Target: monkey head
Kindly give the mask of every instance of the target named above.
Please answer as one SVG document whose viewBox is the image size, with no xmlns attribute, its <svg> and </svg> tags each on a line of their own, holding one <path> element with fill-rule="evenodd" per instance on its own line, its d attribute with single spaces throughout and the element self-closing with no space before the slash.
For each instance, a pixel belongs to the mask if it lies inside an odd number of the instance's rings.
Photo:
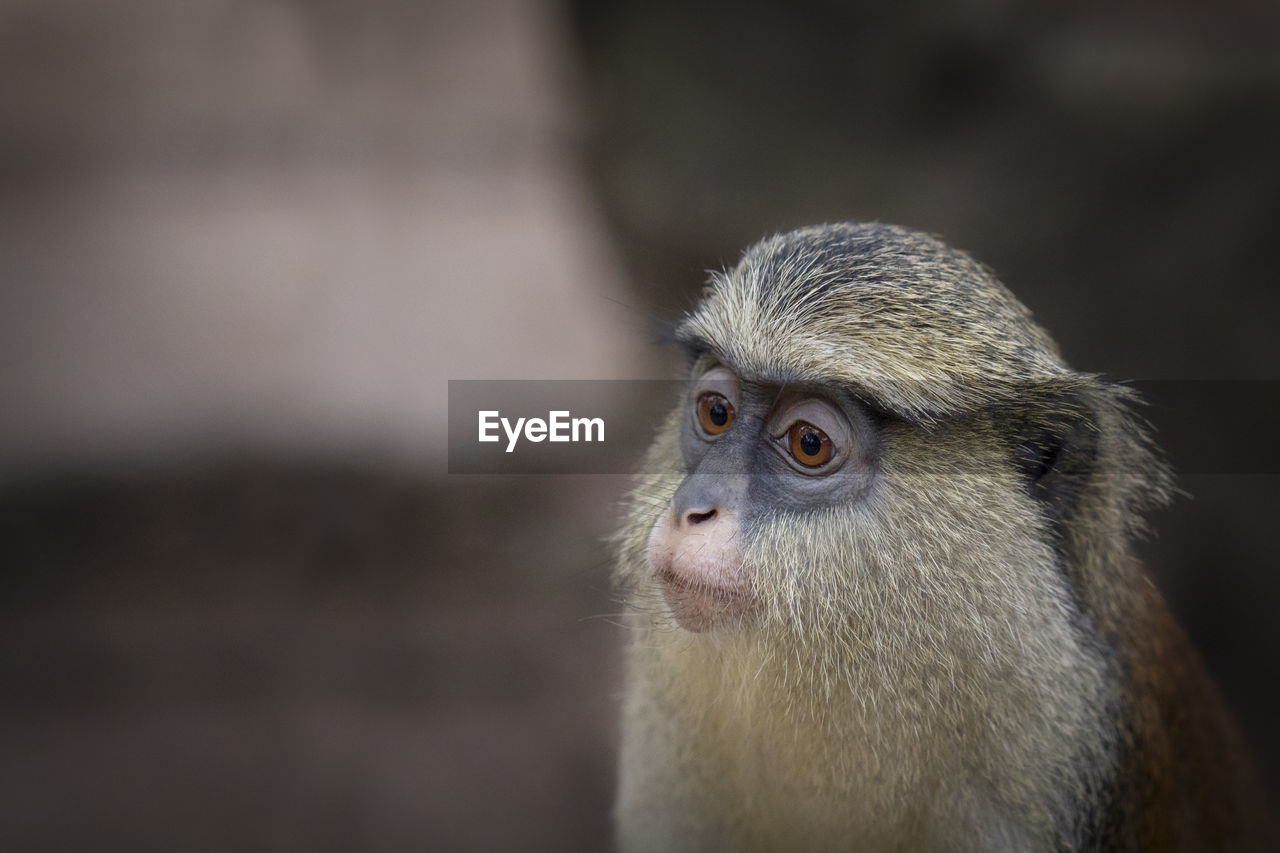
<svg viewBox="0 0 1280 853">
<path fill-rule="evenodd" d="M 643 543 L 634 534 L 624 550 L 623 583 L 661 593 L 649 601 L 688 632 L 751 625 L 770 618 L 793 627 L 827 622 L 858 593 L 903 589 L 897 581 L 947 585 L 959 577 L 995 588 L 1012 580 L 991 574 L 1011 561 L 1071 574 L 1081 584 L 1070 595 L 1097 596 L 1106 578 L 1093 577 L 1100 538 L 1112 554 L 1124 553 L 1126 539 L 1141 527 L 1141 511 L 1167 498 L 1169 475 L 1127 409 L 1127 391 L 1070 369 L 1027 309 L 980 264 L 931 237 L 886 225 L 841 225 L 804 229 L 764 241 L 749 249 L 735 269 L 713 278 L 700 304 L 676 332 L 690 356 L 690 387 L 654 448 L 635 510 L 650 515 Z M 952 558 L 986 553 L 985 566 L 966 566 Z"/>
</svg>

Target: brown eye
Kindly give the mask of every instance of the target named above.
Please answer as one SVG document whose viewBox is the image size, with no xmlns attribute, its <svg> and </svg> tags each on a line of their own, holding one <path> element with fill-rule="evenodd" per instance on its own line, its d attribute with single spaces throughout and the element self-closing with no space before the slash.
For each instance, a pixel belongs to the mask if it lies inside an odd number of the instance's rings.
<svg viewBox="0 0 1280 853">
<path fill-rule="evenodd" d="M 797 421 L 788 430 L 788 443 L 791 455 L 804 466 L 816 468 L 829 462 L 834 456 L 835 448 L 829 437 L 820 429 L 804 421 Z"/>
<path fill-rule="evenodd" d="M 727 398 L 720 394 L 713 392 L 706 392 L 699 396 L 697 403 L 697 413 L 700 426 L 707 433 L 711 435 L 717 435 L 728 429 L 734 418 L 734 408 Z"/>
</svg>

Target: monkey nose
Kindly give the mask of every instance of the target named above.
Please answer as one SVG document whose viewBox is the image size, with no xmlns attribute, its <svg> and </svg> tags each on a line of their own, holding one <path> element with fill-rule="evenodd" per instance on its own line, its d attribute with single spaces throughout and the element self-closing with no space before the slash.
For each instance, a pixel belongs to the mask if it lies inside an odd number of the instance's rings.
<svg viewBox="0 0 1280 853">
<path fill-rule="evenodd" d="M 714 508 L 706 510 L 691 510 L 686 513 L 684 517 L 684 521 L 687 526 L 693 526 L 713 520 L 719 511 Z"/>
<path fill-rule="evenodd" d="M 747 483 L 744 477 L 724 475 L 695 474 L 688 477 L 677 490 L 671 501 L 671 509 L 676 526 L 682 529 L 688 529 L 714 521 L 721 522 L 726 514 L 734 515 L 747 488 Z"/>
</svg>

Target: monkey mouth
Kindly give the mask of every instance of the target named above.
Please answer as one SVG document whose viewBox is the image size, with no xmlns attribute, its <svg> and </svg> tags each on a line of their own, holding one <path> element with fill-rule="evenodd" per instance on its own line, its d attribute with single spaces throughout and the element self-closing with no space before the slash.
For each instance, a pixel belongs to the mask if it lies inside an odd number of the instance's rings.
<svg viewBox="0 0 1280 853">
<path fill-rule="evenodd" d="M 755 602 L 755 596 L 749 588 L 740 586 L 725 586 L 692 580 L 665 566 L 658 569 L 656 574 L 664 597 L 680 627 L 692 632 L 699 633 L 732 621 L 746 614 Z"/>
</svg>

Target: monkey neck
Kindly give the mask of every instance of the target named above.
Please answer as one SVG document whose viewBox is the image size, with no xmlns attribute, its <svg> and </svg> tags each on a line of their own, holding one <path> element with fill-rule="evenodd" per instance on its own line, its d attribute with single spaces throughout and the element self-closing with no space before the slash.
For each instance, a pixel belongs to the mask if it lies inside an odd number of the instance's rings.
<svg viewBox="0 0 1280 853">
<path fill-rule="evenodd" d="M 1082 629 L 1065 583 L 1045 582 L 1050 566 L 1036 565 L 1014 584 L 1000 576 L 1011 564 L 1004 559 L 986 566 L 968 565 L 941 574 L 936 566 L 894 565 L 891 583 L 883 566 L 877 582 L 862 582 L 857 603 L 845 602 L 846 618 L 833 622 L 829 614 L 797 613 L 811 623 L 797 627 L 776 618 L 698 635 L 657 624 L 632 650 L 647 662 L 671 723 L 690 752 L 711 765 L 723 798 L 743 809 L 744 819 L 776 827 L 780 835 L 837 820 L 831 830 L 896 845 L 970 827 L 973 836 L 959 848 L 1048 847 L 1069 830 L 1081 793 L 1100 784 L 1112 760 L 1113 739 L 1108 717 L 1117 702 L 1104 654 Z"/>
</svg>

